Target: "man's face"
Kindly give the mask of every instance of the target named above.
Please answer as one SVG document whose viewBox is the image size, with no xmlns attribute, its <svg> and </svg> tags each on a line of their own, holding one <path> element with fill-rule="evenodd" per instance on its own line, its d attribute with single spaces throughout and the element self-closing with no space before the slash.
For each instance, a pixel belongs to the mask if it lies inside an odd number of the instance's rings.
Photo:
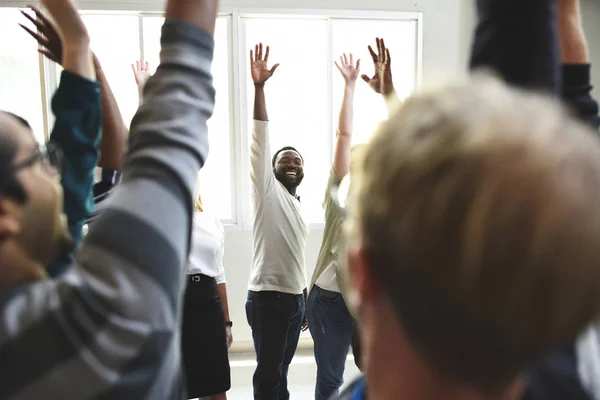
<svg viewBox="0 0 600 400">
<path fill-rule="evenodd" d="M 288 150 L 278 154 L 275 165 L 275 174 L 277 179 L 288 189 L 295 189 L 302 181 L 304 177 L 303 166 L 303 162 L 301 156 L 296 151 Z"/>
<path fill-rule="evenodd" d="M 39 147 L 30 130 L 21 125 L 12 117 L 0 114 L 0 134 L 7 135 L 16 145 L 16 152 L 12 164 L 15 168 L 14 173 L 26 196 L 25 204 L 19 204 L 15 201 L 17 213 L 6 213 L 3 209 L 0 218 L 12 218 L 18 227 L 15 235 L 6 235 L 3 241 L 14 241 L 16 245 L 11 247 L 23 252 L 28 259 L 44 267 L 58 257 L 69 251 L 73 248 L 73 241 L 68 230 L 66 217 L 63 212 L 63 194 L 58 171 L 49 164 L 44 162 Z M 2 199 L 7 202 L 12 200 L 6 196 Z"/>
</svg>

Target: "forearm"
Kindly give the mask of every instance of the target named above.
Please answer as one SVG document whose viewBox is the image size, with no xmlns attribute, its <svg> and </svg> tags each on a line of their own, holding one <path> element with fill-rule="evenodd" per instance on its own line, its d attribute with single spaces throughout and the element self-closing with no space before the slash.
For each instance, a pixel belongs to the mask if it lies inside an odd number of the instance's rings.
<svg viewBox="0 0 600 400">
<path fill-rule="evenodd" d="M 498 73 L 510 84 L 525 88 L 559 93 L 560 87 L 559 50 L 556 35 L 556 0 L 477 0 L 478 21 L 472 51 L 470 64 L 472 69 L 481 67 L 490 68 Z"/>
<path fill-rule="evenodd" d="M 561 57 L 562 64 L 588 64 L 590 61 L 589 51 L 583 27 L 580 8 L 579 1 L 565 0 L 558 1 L 558 16 L 559 38 Z"/>
<path fill-rule="evenodd" d="M 356 82 L 349 82 L 351 83 L 346 83 L 338 120 L 338 131 L 345 133 L 352 133 L 353 131 L 354 102 L 355 86 Z"/>
<path fill-rule="evenodd" d="M 96 81 L 96 75 L 93 63 L 92 54 L 90 46 L 89 38 L 78 38 L 75 40 L 65 40 L 63 44 L 62 65 L 64 69 L 92 81 Z"/>
<path fill-rule="evenodd" d="M 115 98 L 98 59 L 94 55 L 94 62 L 96 73 L 101 90 L 102 110 L 102 133 L 99 167 L 114 170 L 121 170 L 126 146 L 127 129 L 124 123 L 123 118 Z"/>
<path fill-rule="evenodd" d="M 228 304 L 227 289 L 226 283 L 221 283 L 223 284 L 218 284 L 217 287 L 220 299 L 221 304 L 224 312 L 226 322 L 227 321 L 231 321 L 230 317 Z"/>
<path fill-rule="evenodd" d="M 254 104 L 253 119 L 259 121 L 268 121 L 268 117 L 266 105 L 265 93 L 264 88 L 264 84 L 255 84 L 255 93 Z"/>
<path fill-rule="evenodd" d="M 61 184 L 63 188 L 64 211 L 67 217 L 69 230 L 76 243 L 81 242 L 83 225 L 93 209 L 93 196 L 94 170 L 97 164 L 100 135 L 101 115 L 99 85 L 65 69 L 62 74 L 59 86 L 52 100 L 52 109 L 55 119 L 55 123 L 49 140 L 62 148 L 64 156 L 63 172 L 61 176 Z M 51 277 L 57 277 L 72 260 L 70 255 L 65 258 L 54 262 L 48 268 L 48 272 Z"/>
<path fill-rule="evenodd" d="M 348 173 L 350 162 L 350 154 L 353 129 L 354 96 L 355 90 L 355 82 L 345 84 L 344 94 L 338 120 L 338 127 L 336 135 L 336 143 L 333 161 L 333 168 L 336 174 L 339 178 L 343 178 Z"/>
<path fill-rule="evenodd" d="M 214 31 L 220 1 L 216 0 L 192 0 L 181 1 L 169 0 L 167 6 L 165 16 L 166 20 L 183 21 L 191 24 L 213 35 Z"/>
</svg>

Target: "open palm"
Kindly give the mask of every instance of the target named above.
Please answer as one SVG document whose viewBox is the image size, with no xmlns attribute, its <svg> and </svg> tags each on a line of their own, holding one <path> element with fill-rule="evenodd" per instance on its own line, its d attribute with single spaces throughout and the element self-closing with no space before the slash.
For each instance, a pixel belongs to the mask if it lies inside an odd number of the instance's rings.
<svg viewBox="0 0 600 400">
<path fill-rule="evenodd" d="M 270 70 L 268 67 L 268 61 L 270 48 L 267 46 L 263 57 L 263 44 L 261 43 L 255 46 L 254 53 L 251 49 L 250 53 L 250 57 L 251 75 L 252 79 L 255 84 L 264 84 L 267 80 L 271 78 L 277 68 L 278 68 L 279 64 L 275 64 Z"/>
<path fill-rule="evenodd" d="M 356 60 L 356 66 L 354 63 L 353 55 L 344 53 L 343 56 L 340 56 L 340 65 L 336 61 L 335 64 L 342 75 L 346 83 L 351 83 L 356 81 L 359 75 L 360 67 L 360 60 Z"/>
</svg>

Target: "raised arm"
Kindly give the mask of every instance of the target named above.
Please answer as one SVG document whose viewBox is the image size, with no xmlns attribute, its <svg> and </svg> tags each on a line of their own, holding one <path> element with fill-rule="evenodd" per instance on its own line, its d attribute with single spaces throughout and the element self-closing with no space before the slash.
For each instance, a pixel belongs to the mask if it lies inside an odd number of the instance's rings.
<svg viewBox="0 0 600 400">
<path fill-rule="evenodd" d="M 391 58 L 389 50 L 386 46 L 383 38 L 376 38 L 377 54 L 369 44 L 368 49 L 373 61 L 375 72 L 372 78 L 365 74 L 362 75 L 362 79 L 377 93 L 382 95 L 386 102 L 388 108 L 388 112 L 391 112 L 393 108 L 399 101 L 394 86 L 391 68 Z"/>
<path fill-rule="evenodd" d="M 162 50 L 160 67 L 145 87 L 145 100 L 133 120 L 123 182 L 116 188 L 111 200 L 89 231 L 77 255 L 76 265 L 59 280 L 34 284 L 21 290 L 21 299 L 7 305 L 17 318 L 3 338 L 7 340 L 25 330 L 33 335 L 22 335 L 10 346 L 11 354 L 3 353 L 3 360 L 12 360 L 0 366 L 2 378 L 0 398 L 10 398 L 14 394 L 21 398 L 123 398 L 166 399 L 183 398 L 180 353 L 176 345 L 185 263 L 188 256 L 192 208 L 192 198 L 198 170 L 208 155 L 207 122 L 213 111 L 215 94 L 210 73 L 214 46 L 212 37 L 218 6 L 218 0 L 170 0 L 161 40 Z M 56 4 L 73 6 L 69 0 L 44 0 L 54 9 L 52 15 L 65 12 Z M 87 379 L 73 380 L 74 375 Z M 41 363 L 39 354 L 45 354 Z"/>
<path fill-rule="evenodd" d="M 598 103 L 591 95 L 592 88 L 591 81 L 591 69 L 589 51 L 582 21 L 580 4 L 578 0 L 562 0 L 558 3 L 558 15 L 559 37 L 563 77 L 562 98 L 577 114 L 582 120 L 596 128 L 600 127 L 600 119 L 598 115 Z"/>
<path fill-rule="evenodd" d="M 70 233 L 77 243 L 81 242 L 83 225 L 93 209 L 93 199 L 92 190 L 94 179 L 94 170 L 97 163 L 101 121 L 100 90 L 99 85 L 95 82 L 96 76 L 89 45 L 89 37 L 82 23 L 78 29 L 65 29 L 61 38 L 52 23 L 38 8 L 31 7 L 37 18 L 22 14 L 37 27 L 37 33 L 25 26 L 20 25 L 44 47 L 40 52 L 53 60 L 62 64 L 64 69 L 59 86 L 53 98 L 52 109 L 55 119 L 55 123 L 49 139 L 63 149 L 64 161 L 61 182 L 64 193 L 64 210 L 67 217 Z M 59 276 L 72 261 L 72 254 L 65 258 L 57 260 L 48 266 L 48 272 L 51 277 Z"/>
<path fill-rule="evenodd" d="M 471 69 L 486 68 L 492 69 L 511 85 L 559 94 L 560 82 L 559 51 L 556 34 L 556 9 L 555 0 L 476 0 L 478 19 L 472 48 L 470 65 Z"/>
<path fill-rule="evenodd" d="M 271 69 L 268 69 L 268 61 L 270 48 L 267 45 L 263 56 L 263 46 L 261 42 L 260 44 L 255 46 L 255 50 L 250 52 L 250 58 L 251 76 L 253 81 L 255 94 L 253 117 L 254 121 L 252 142 L 251 145 L 251 179 L 254 195 L 258 197 L 262 197 L 268 194 L 273 187 L 275 180 L 272 170 L 269 138 L 268 131 L 268 118 L 264 88 L 266 83 L 273 75 L 279 64 L 275 64 Z"/>
<path fill-rule="evenodd" d="M 101 168 L 117 171 L 122 169 L 126 146 L 128 131 L 118 105 L 111 88 L 105 75 L 99 60 L 94 55 L 94 62 L 96 74 L 101 88 L 102 112 L 102 133 L 100 157 L 98 164 Z"/>
<path fill-rule="evenodd" d="M 336 142 L 333 160 L 333 170 L 339 180 L 343 179 L 349 170 L 353 128 L 355 86 L 360 70 L 360 59 L 354 64 L 353 54 L 348 55 L 344 54 L 340 58 L 340 64 L 334 62 L 345 82 L 344 93 L 338 121 L 338 126 L 336 134 Z"/>
</svg>

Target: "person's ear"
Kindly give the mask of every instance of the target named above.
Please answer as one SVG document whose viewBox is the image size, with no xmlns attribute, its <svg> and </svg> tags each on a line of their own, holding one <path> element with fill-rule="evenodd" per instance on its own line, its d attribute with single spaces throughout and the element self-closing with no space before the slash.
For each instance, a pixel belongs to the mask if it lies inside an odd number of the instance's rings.
<svg viewBox="0 0 600 400">
<path fill-rule="evenodd" d="M 22 228 L 21 223 L 21 206 L 14 200 L 5 196 L 0 196 L 0 238 L 14 237 L 20 233 Z"/>
<path fill-rule="evenodd" d="M 361 309 L 365 302 L 373 300 L 373 296 L 377 295 L 377 285 L 369 266 L 368 260 L 365 249 L 359 240 L 350 245 L 348 250 L 349 300 L 353 309 L 357 311 Z"/>
</svg>

